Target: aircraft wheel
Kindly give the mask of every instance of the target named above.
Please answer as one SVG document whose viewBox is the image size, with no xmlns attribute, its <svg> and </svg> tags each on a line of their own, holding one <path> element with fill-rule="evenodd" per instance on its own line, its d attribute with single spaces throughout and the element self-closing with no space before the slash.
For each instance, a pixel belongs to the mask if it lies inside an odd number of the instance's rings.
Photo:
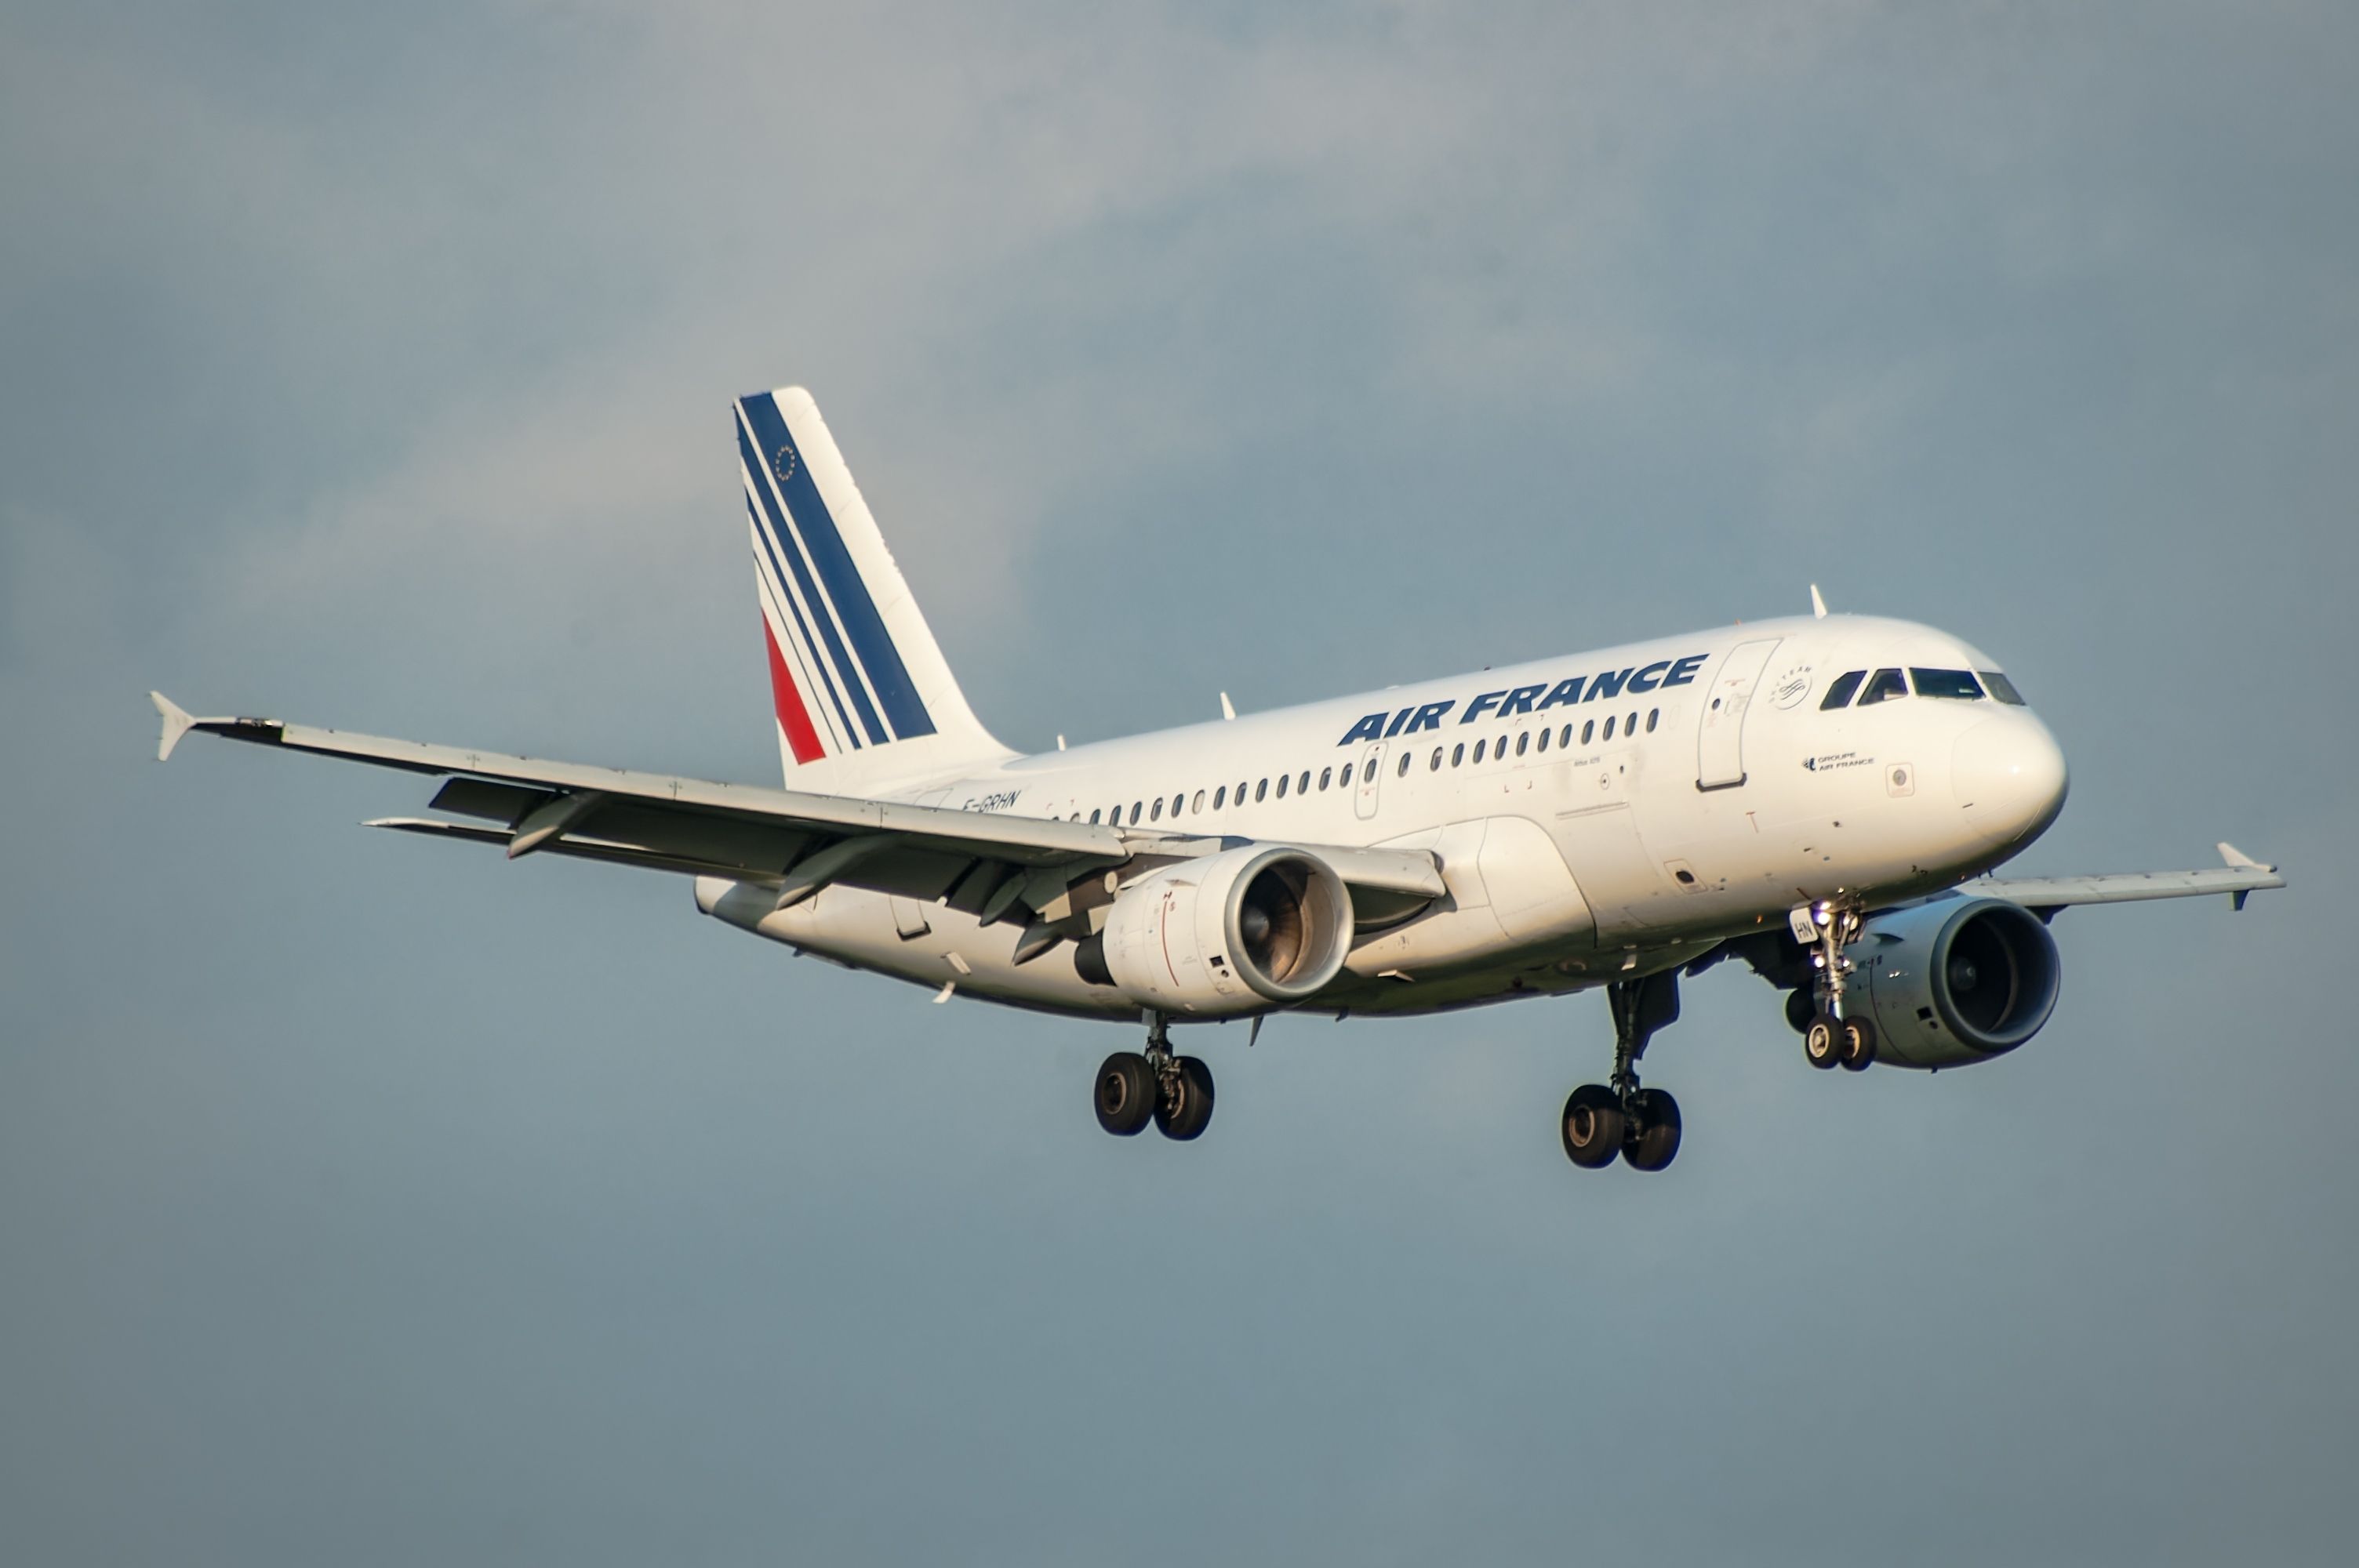
<svg viewBox="0 0 2359 1568">
<path fill-rule="evenodd" d="M 1827 1069 L 1836 1066 L 1845 1054 L 1846 1049 L 1843 1036 L 1843 1022 L 1832 1013 L 1822 1012 L 1813 1018 L 1803 1038 L 1806 1057 L 1813 1067 Z"/>
<path fill-rule="evenodd" d="M 1843 1019 L 1839 1035 L 1841 1066 L 1849 1071 L 1863 1071 L 1875 1061 L 1877 1054 L 1877 1035 L 1873 1022 L 1865 1016 Z"/>
<path fill-rule="evenodd" d="M 1676 1156 L 1681 1138 L 1681 1118 L 1677 1103 L 1667 1091 L 1647 1088 L 1639 1090 L 1633 1096 L 1623 1148 L 1624 1159 L 1634 1169 L 1649 1173 L 1666 1168 Z"/>
<path fill-rule="evenodd" d="M 1561 1120 L 1561 1134 L 1565 1152 L 1573 1163 L 1586 1169 L 1599 1169 L 1610 1164 L 1622 1151 L 1625 1122 L 1620 1103 L 1611 1089 L 1600 1085 L 1585 1085 L 1574 1090 L 1564 1106 Z"/>
<path fill-rule="evenodd" d="M 1159 1084 L 1153 1118 L 1159 1130 L 1174 1141 L 1193 1141 L 1206 1130 L 1214 1108 L 1214 1084 L 1208 1067 L 1201 1059 L 1182 1055 L 1173 1060 L 1173 1072 Z"/>
<path fill-rule="evenodd" d="M 1144 1054 L 1133 1052 L 1120 1052 L 1108 1056 L 1098 1071 L 1093 1094 L 1095 1114 L 1103 1130 L 1121 1137 L 1138 1133 L 1156 1114 L 1159 1093 L 1157 1077 Z"/>
</svg>

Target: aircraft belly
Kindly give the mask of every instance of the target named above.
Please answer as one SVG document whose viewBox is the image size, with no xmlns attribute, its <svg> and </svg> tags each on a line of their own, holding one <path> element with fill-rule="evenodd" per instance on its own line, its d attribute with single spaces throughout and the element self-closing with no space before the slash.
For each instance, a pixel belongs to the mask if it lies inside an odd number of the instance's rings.
<svg viewBox="0 0 2359 1568">
<path fill-rule="evenodd" d="M 918 920 L 908 900 L 838 883 L 784 911 L 773 910 L 774 894 L 755 885 L 737 884 L 711 902 L 707 912 L 734 926 L 853 968 L 881 973 L 933 989 L 952 983 L 956 994 L 1077 1016 L 1136 1018 L 1137 1005 L 1110 988 L 1090 985 L 1074 969 L 1072 945 L 1062 944 L 1018 967 L 1012 957 L 1022 927 L 1013 922 L 984 926 L 975 916 L 939 903 L 925 903 Z"/>
</svg>

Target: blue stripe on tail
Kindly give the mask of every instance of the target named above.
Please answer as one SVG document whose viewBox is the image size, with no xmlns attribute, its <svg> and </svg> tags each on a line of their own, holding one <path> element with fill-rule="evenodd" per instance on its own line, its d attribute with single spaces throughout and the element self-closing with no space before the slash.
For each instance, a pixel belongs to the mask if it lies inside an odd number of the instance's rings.
<svg viewBox="0 0 2359 1568">
<path fill-rule="evenodd" d="M 936 727 L 914 686 L 871 595 L 770 394 L 742 398 L 739 405 L 761 450 L 772 459 L 757 470 L 766 481 L 775 481 L 848 638 L 897 740 L 936 733 Z M 853 693 L 865 718 L 874 720 L 855 681 Z"/>
<path fill-rule="evenodd" d="M 801 610 L 788 588 L 777 547 L 749 494 L 746 503 L 755 536 L 769 562 L 768 585 L 785 617 L 790 619 L 799 637 L 799 663 L 807 649 L 810 665 L 838 720 L 837 730 L 853 750 L 862 746 L 860 737 L 846 717 L 834 678 L 819 654 L 820 644 L 813 639 Z"/>
<path fill-rule="evenodd" d="M 818 623 L 818 630 L 824 642 L 811 643 L 815 654 L 822 651 L 831 659 L 870 741 L 882 744 L 889 739 L 863 686 L 859 669 L 852 660 L 796 540 L 789 516 L 782 514 L 779 502 L 767 480 L 768 470 L 740 429 L 741 463 L 768 524 Z M 846 732 L 858 746 L 860 732 L 847 721 Z"/>
</svg>

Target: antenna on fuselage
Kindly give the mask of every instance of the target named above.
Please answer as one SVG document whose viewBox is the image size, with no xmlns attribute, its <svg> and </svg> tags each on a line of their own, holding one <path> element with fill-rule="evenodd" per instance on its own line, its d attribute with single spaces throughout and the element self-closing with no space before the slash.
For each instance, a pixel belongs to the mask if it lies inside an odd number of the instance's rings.
<svg viewBox="0 0 2359 1568">
<path fill-rule="evenodd" d="M 1827 607 L 1817 585 L 1813 583 L 1810 587 L 1810 596 L 1814 617 L 1820 619 L 1825 619 L 1828 614 Z"/>
</svg>

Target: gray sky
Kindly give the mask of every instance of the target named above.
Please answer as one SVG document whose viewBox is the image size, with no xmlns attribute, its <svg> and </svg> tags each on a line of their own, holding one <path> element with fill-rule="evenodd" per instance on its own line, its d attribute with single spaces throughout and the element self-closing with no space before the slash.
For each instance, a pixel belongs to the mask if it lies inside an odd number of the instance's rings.
<svg viewBox="0 0 2359 1568">
<path fill-rule="evenodd" d="M 0 10 L 0 1558 L 27 1563 L 1189 1562 L 2345 1562 L 2359 1434 L 2359 1149 L 2347 988 L 2359 431 L 2359 16 L 2338 5 L 965 6 L 46 5 Z M 2200 866 L 2223 836 L 2289 869 L 2287 894 L 2064 915 L 2065 1000 L 2032 1046 L 1972 1073 L 1811 1074 L 1770 989 L 1734 968 L 1699 980 L 1648 1065 L 1685 1107 L 1689 1143 L 1665 1177 L 1573 1172 L 1552 1130 L 1563 1093 L 1603 1072 L 1611 1031 L 1596 997 L 1418 1022 L 1208 1032 L 1222 1111 L 1197 1146 L 1100 1135 L 1085 1082 L 1122 1031 L 998 1012 L 834 970 L 698 919 L 678 880 L 426 846 L 351 826 L 424 801 L 404 778 L 199 743 L 157 769 L 149 685 L 191 706 L 760 782 L 777 770 L 725 410 L 731 395 L 796 380 L 812 386 L 980 713 L 1031 747 L 1334 693 L 1831 600 L 1944 625 L 2003 657 L 2068 748 L 2073 799 L 2026 870 Z"/>
</svg>

